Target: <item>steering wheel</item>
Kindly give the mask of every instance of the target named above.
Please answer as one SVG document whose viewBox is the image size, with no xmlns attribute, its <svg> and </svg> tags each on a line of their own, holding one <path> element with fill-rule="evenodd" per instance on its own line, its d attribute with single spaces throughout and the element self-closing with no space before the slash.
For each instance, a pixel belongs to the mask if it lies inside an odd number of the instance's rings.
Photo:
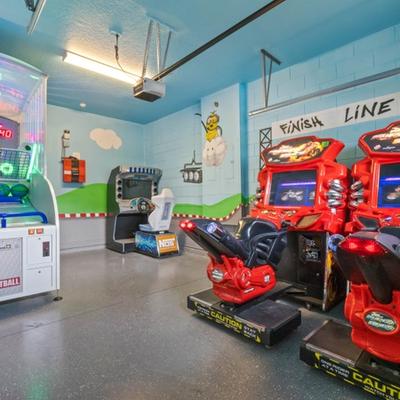
<svg viewBox="0 0 400 400">
<path fill-rule="evenodd" d="M 145 198 L 139 198 L 137 202 L 137 210 L 139 213 L 146 214 L 150 213 L 153 209 L 154 211 L 155 205 L 149 199 Z"/>
</svg>

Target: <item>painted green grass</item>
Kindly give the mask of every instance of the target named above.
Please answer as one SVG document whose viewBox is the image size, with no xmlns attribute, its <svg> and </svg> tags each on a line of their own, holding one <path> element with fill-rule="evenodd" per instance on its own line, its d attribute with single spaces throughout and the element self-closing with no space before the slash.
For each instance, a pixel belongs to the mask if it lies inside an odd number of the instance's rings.
<svg viewBox="0 0 400 400">
<path fill-rule="evenodd" d="M 83 186 L 72 190 L 64 194 L 57 196 L 57 201 L 59 209 L 59 213 L 107 213 L 107 185 L 102 183 L 97 183 Z M 236 194 L 225 199 L 217 203 L 209 205 L 177 203 L 174 208 L 174 213 L 183 214 L 199 215 L 212 218 L 220 218 L 228 216 L 235 208 L 241 204 L 247 204 L 250 199 L 244 199 L 240 194 Z"/>
<path fill-rule="evenodd" d="M 66 213 L 107 213 L 107 184 L 100 183 L 83 186 L 77 189 L 72 190 L 64 194 L 57 196 L 57 201 L 59 209 L 59 213 L 63 214 Z"/>
<path fill-rule="evenodd" d="M 242 198 L 241 194 L 236 194 L 225 199 L 217 203 L 210 205 L 184 204 L 176 204 L 174 208 L 174 213 L 182 214 L 186 214 L 199 215 L 211 218 L 220 218 L 228 216 L 234 209 L 242 203 Z"/>
</svg>

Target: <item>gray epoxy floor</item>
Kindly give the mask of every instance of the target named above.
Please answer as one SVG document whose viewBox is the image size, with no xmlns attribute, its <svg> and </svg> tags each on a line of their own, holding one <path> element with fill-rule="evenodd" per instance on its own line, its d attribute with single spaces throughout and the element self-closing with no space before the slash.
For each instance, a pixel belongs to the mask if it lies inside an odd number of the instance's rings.
<svg viewBox="0 0 400 400">
<path fill-rule="evenodd" d="M 130 400 L 153 399 L 252 399 L 325 399 L 355 400 L 369 398 L 362 391 L 348 386 L 302 364 L 298 359 L 298 345 L 302 337 L 321 324 L 326 315 L 304 310 L 302 327 L 274 348 L 266 349 L 195 316 L 186 307 L 186 294 L 210 287 L 205 275 L 207 259 L 204 255 L 188 253 L 180 257 L 157 260 L 137 254 L 121 255 L 105 250 L 62 255 L 62 293 L 64 300 L 57 303 L 52 302 L 52 296 L 44 296 L 0 306 L 0 399 L 54 400 L 59 399 L 95 399 Z M 340 315 L 340 308 L 333 311 L 335 315 Z"/>
</svg>

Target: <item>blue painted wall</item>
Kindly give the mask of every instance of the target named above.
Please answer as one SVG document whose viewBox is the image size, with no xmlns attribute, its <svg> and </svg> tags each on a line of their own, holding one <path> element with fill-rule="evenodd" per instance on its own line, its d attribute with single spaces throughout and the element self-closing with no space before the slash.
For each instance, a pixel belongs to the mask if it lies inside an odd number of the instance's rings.
<svg viewBox="0 0 400 400">
<path fill-rule="evenodd" d="M 400 66 L 400 25 L 396 25 L 304 62 L 275 72 L 272 77 L 269 103 L 272 104 L 381 72 Z M 247 112 L 263 106 L 261 79 L 245 84 L 241 84 L 242 95 L 237 96 L 231 88 L 212 94 L 201 100 L 203 115 L 212 108 L 202 106 L 207 102 L 213 102 L 222 93 L 227 93 L 231 101 L 239 101 L 240 105 L 223 112 L 224 124 L 229 119 L 229 128 L 243 132 L 234 145 L 241 151 L 235 152 L 236 159 L 230 160 L 234 169 L 238 164 L 241 157 L 241 172 L 235 172 L 235 186 L 243 182 L 241 191 L 245 195 L 255 193 L 259 162 L 259 130 L 270 126 L 274 122 L 308 113 L 319 111 L 400 91 L 400 77 L 396 76 L 391 78 L 315 99 L 251 118 L 247 118 Z M 230 195 L 231 189 L 222 186 L 214 193 L 212 188 L 216 186 L 211 183 L 205 191 L 209 196 L 203 194 L 199 185 L 183 184 L 177 171 L 188 160 L 196 143 L 200 159 L 200 142 L 193 137 L 199 138 L 201 128 L 195 114 L 197 106 L 168 116 L 145 126 L 146 160 L 148 164 L 160 166 L 165 172 L 163 184 L 172 188 L 179 202 L 209 203 L 220 198 L 216 193 Z M 316 135 L 336 138 L 344 142 L 346 146 L 338 160 L 351 166 L 354 161 L 363 156 L 357 146 L 358 138 L 362 133 L 385 126 L 397 117 L 392 117 L 319 132 Z M 168 149 L 173 149 L 172 153 L 167 154 L 162 150 L 164 141 L 168 143 Z M 207 181 L 211 180 L 209 171 L 205 170 Z M 151 146 L 159 150 L 147 150 Z"/>
<path fill-rule="evenodd" d="M 78 151 L 88 162 L 88 183 L 106 182 L 111 168 L 122 163 L 136 163 L 159 167 L 163 170 L 162 187 L 170 187 L 174 192 L 178 203 L 201 204 L 212 204 L 239 192 L 246 196 L 255 192 L 259 161 L 259 130 L 270 126 L 274 122 L 400 91 L 400 77 L 394 77 L 308 101 L 247 119 L 248 112 L 263 106 L 261 80 L 238 84 L 199 99 L 199 103 L 145 125 L 141 125 L 90 114 L 49 106 L 48 121 L 48 167 L 49 175 L 59 195 L 72 187 L 61 183 L 60 138 L 64 129 L 70 129 L 72 136 L 70 151 Z M 282 101 L 394 68 L 400 67 L 400 24 L 303 62 L 273 73 L 270 92 L 270 104 Z M 180 170 L 191 161 L 195 149 L 197 161 L 201 161 L 204 142 L 204 131 L 197 113 L 201 113 L 204 122 L 210 112 L 216 110 L 221 117 L 221 126 L 228 145 L 228 153 L 221 168 L 203 166 L 204 184 L 184 183 Z M 362 156 L 357 146 L 358 137 L 364 132 L 385 126 L 396 118 L 392 117 L 318 132 L 319 136 L 334 137 L 347 144 L 339 160 L 349 165 Z M 113 128 L 123 139 L 124 145 L 118 150 L 103 151 L 87 137 L 92 128 Z M 218 108 L 214 104 L 215 100 L 219 103 Z"/>
<path fill-rule="evenodd" d="M 71 146 L 67 151 L 67 156 L 75 152 L 79 152 L 82 159 L 87 161 L 87 184 L 100 183 L 106 183 L 111 169 L 120 164 L 136 164 L 143 165 L 145 161 L 143 133 L 144 129 L 142 125 L 111 118 L 49 105 L 48 110 L 48 118 L 46 154 L 47 160 L 47 174 L 53 185 L 57 196 L 82 185 L 62 182 L 61 143 L 61 137 L 65 128 L 71 131 Z M 104 150 L 88 137 L 90 132 L 94 128 L 112 129 L 122 138 L 122 146 L 118 149 Z"/>
<path fill-rule="evenodd" d="M 200 118 L 197 114 L 201 113 L 200 103 L 174 113 L 144 126 L 144 140 L 146 164 L 150 166 L 154 166 L 163 169 L 163 175 L 159 186 L 172 188 L 177 201 L 181 203 L 201 204 L 202 200 L 202 184 L 184 183 L 180 170 L 183 169 L 185 163 L 190 163 L 193 157 L 193 150 L 196 154 L 196 161 L 201 162 L 202 152 L 202 139 L 203 133 Z"/>
<path fill-rule="evenodd" d="M 395 68 L 400 66 L 400 24 L 392 27 L 311 59 L 306 62 L 292 66 L 274 73 L 272 78 L 269 104 L 272 104 L 334 86 L 357 79 Z M 255 192 L 259 161 L 259 129 L 270 127 L 273 122 L 301 115 L 332 108 L 400 91 L 400 76 L 394 77 L 318 98 L 257 116 L 249 118 L 248 147 L 249 177 L 250 193 Z M 362 133 L 383 127 L 396 119 L 400 119 L 400 116 L 331 129 L 316 133 L 318 136 L 331 137 L 341 140 L 346 146 L 340 156 L 339 161 L 351 166 L 355 161 L 363 156 L 357 145 L 358 138 Z M 248 84 L 248 111 L 260 108 L 263 104 L 261 80 L 257 80 Z"/>
<path fill-rule="evenodd" d="M 220 118 L 219 125 L 222 131 L 222 137 L 226 145 L 226 154 L 221 164 L 216 166 L 208 166 L 203 163 L 203 193 L 202 204 L 214 204 L 228 197 L 241 193 L 241 174 L 240 151 L 240 86 L 237 84 L 201 99 L 202 120 L 206 121 L 211 112 L 216 112 Z M 203 149 L 206 144 L 206 139 L 203 131 L 202 139 L 202 143 Z"/>
</svg>

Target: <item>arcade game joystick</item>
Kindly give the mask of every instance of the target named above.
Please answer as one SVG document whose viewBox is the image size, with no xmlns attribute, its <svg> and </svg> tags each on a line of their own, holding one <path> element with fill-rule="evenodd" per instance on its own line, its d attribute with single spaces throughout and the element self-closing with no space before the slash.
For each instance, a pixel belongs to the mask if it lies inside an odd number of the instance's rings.
<svg viewBox="0 0 400 400">
<path fill-rule="evenodd" d="M 276 283 L 275 271 L 280 259 L 282 251 L 286 244 L 286 233 L 284 229 L 279 230 L 274 224 L 269 221 L 251 218 L 244 218 L 240 223 L 235 235 L 230 234 L 221 224 L 213 220 L 203 219 L 186 220 L 181 222 L 180 227 L 186 234 L 208 252 L 210 262 L 207 268 L 207 275 L 213 285 L 212 289 L 193 294 L 188 296 L 188 308 L 223 326 L 257 342 L 270 346 L 282 339 L 301 324 L 301 315 L 299 311 L 285 304 L 273 301 L 289 286 Z"/>
<path fill-rule="evenodd" d="M 345 239 L 331 244 L 336 250 L 336 255 L 339 265 L 350 284 L 350 289 L 345 302 L 345 316 L 350 325 L 337 321 L 330 320 L 303 340 L 300 352 L 301 360 L 312 366 L 353 385 L 358 386 L 377 397 L 391 400 L 400 399 L 400 230 L 399 217 L 400 199 L 396 192 L 400 181 L 400 122 L 395 122 L 384 129 L 365 134 L 359 139 L 359 145 L 367 154 L 366 158 L 356 163 L 352 170 L 354 181 L 351 194 L 352 220 L 346 225 L 347 231 L 353 232 Z"/>
</svg>

